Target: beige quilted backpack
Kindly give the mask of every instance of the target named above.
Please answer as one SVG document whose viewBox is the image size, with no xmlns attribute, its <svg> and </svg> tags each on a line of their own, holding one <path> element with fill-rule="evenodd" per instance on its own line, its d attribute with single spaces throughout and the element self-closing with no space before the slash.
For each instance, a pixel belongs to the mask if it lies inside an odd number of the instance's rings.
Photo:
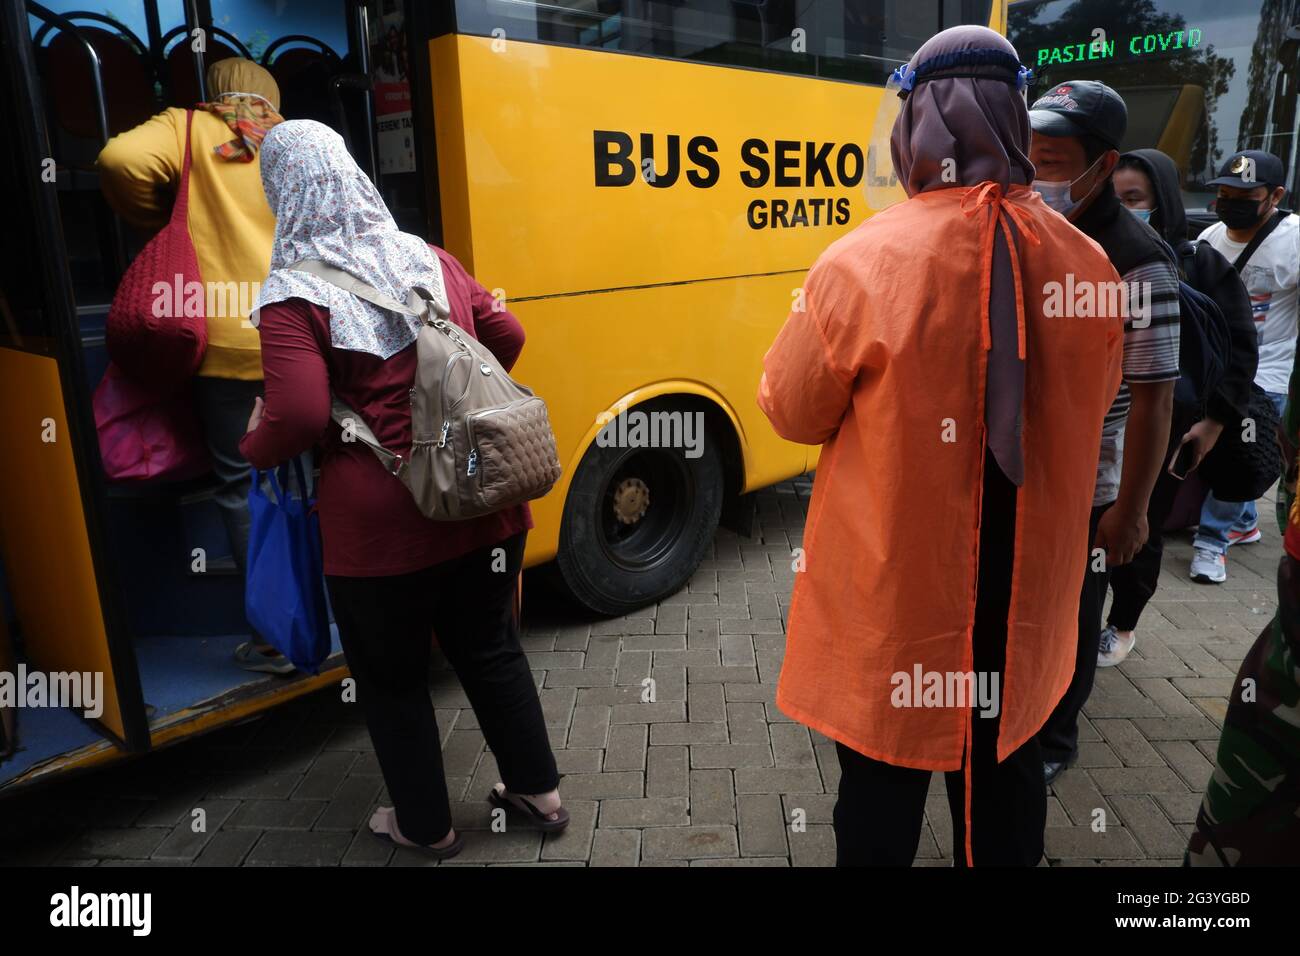
<svg viewBox="0 0 1300 956">
<path fill-rule="evenodd" d="M 389 472 L 403 481 L 424 515 L 436 521 L 461 520 L 493 512 L 545 495 L 562 474 L 545 403 L 528 388 L 513 381 L 486 347 L 448 320 L 448 305 L 422 288 L 408 291 L 407 304 L 400 303 L 340 269 L 317 260 L 303 260 L 289 267 L 318 277 L 382 309 L 419 317 L 422 324 L 417 340 L 417 372 L 410 394 L 413 442 L 406 457 L 384 448 L 361 418 L 335 396 L 332 400 L 331 416 L 343 428 L 345 442 L 351 435 L 368 446 Z"/>
</svg>

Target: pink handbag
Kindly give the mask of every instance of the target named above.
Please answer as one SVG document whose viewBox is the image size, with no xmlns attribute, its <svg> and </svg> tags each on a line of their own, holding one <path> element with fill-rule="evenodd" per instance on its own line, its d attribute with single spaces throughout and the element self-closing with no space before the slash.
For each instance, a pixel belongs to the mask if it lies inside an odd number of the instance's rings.
<svg viewBox="0 0 1300 956">
<path fill-rule="evenodd" d="M 93 408 L 103 467 L 107 477 L 114 481 L 182 480 L 203 474 L 211 469 L 211 459 L 188 387 L 164 396 L 141 386 L 111 363 L 93 395 Z"/>
</svg>

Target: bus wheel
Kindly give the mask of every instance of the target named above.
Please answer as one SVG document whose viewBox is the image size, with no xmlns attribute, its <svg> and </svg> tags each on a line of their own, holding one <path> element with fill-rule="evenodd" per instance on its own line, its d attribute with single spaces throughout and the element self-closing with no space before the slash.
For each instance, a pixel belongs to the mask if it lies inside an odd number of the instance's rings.
<svg viewBox="0 0 1300 956">
<path fill-rule="evenodd" d="M 687 457 L 683 448 L 647 447 L 605 447 L 592 443 L 578 466 L 565 503 L 556 563 L 565 589 L 581 604 L 600 614 L 618 615 L 655 602 L 684 587 L 707 552 L 717 528 L 724 495 L 724 466 L 715 431 L 700 430 L 699 457 Z M 684 417 L 696 414 L 699 408 L 650 401 L 633 412 L 674 411 Z M 708 421 L 702 411 L 697 421 Z"/>
</svg>

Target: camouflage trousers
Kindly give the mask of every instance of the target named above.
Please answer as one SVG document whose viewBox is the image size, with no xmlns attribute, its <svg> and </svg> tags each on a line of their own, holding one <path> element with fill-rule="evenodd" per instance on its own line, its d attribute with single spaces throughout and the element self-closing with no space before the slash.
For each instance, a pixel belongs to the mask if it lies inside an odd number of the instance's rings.
<svg viewBox="0 0 1300 956">
<path fill-rule="evenodd" d="M 1216 765 L 1203 800 L 1183 863 L 1194 866 L 1300 865 L 1300 562 L 1284 554 L 1278 569 L 1278 612 L 1248 652 L 1235 679 L 1216 756 Z"/>
</svg>

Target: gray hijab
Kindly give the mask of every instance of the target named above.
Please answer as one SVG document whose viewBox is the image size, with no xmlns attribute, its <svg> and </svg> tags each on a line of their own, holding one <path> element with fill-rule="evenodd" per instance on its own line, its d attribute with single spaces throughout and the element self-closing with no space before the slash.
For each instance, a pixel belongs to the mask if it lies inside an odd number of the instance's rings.
<svg viewBox="0 0 1300 956">
<path fill-rule="evenodd" d="M 1014 82 L 1020 62 L 1013 46 L 996 32 L 980 26 L 961 26 L 942 31 L 922 45 L 909 65 L 918 73 L 915 85 L 903 103 L 890 140 L 895 170 L 909 197 L 930 190 L 996 183 L 1004 193 L 1010 185 L 1029 185 L 1035 174 L 1028 157 L 1030 134 L 1027 107 Z M 987 368 L 985 414 L 988 446 L 1003 473 L 1017 486 L 1023 485 L 1024 468 L 1021 432 L 1026 363 L 1020 358 L 1015 286 L 1007 240 L 1000 227 L 995 229 L 989 308 L 991 340 Z"/>
</svg>

